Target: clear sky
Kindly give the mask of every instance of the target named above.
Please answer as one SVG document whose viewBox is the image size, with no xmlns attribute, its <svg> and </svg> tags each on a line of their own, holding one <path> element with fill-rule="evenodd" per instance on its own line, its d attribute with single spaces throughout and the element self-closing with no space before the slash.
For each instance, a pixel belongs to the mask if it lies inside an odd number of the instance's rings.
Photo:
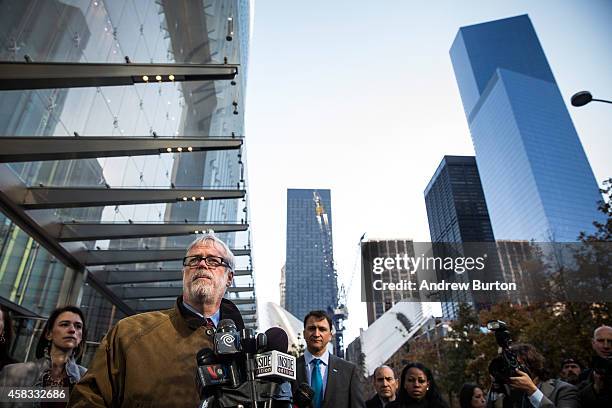
<svg viewBox="0 0 612 408">
<path fill-rule="evenodd" d="M 430 240 L 423 191 L 444 155 L 473 155 L 473 148 L 449 56 L 450 47 L 459 27 L 527 13 L 531 18 L 599 183 L 612 175 L 612 105 L 593 103 L 578 109 L 568 105 L 570 96 L 578 90 L 590 90 L 596 98 L 612 99 L 612 0 L 446 1 L 422 2 L 401 0 L 334 0 L 318 1 L 256 0 L 247 93 L 246 137 L 256 291 L 259 302 L 279 301 L 280 270 L 285 259 L 286 188 L 331 188 L 334 250 L 340 283 L 350 286 L 346 345 L 367 325 L 364 305 L 360 303 L 359 259 L 358 242 L 364 232 L 371 238 L 412 238 L 416 241 Z"/>
</svg>

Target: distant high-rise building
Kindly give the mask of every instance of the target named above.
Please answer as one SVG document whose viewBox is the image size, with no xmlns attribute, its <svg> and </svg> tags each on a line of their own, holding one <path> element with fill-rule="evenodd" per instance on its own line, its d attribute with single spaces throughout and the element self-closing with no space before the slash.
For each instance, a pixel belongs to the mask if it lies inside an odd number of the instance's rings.
<svg viewBox="0 0 612 408">
<path fill-rule="evenodd" d="M 310 310 L 325 310 L 331 317 L 335 314 L 338 304 L 338 287 L 333 255 L 331 199 L 330 190 L 322 189 L 318 190 L 308 189 L 287 189 L 287 231 L 285 273 L 285 295 L 286 309 L 301 320 Z"/>
<path fill-rule="evenodd" d="M 460 28 L 451 48 L 450 54 L 465 112 L 472 136 L 477 162 L 494 234 L 497 239 L 574 242 L 581 231 L 591 231 L 593 221 L 603 219 L 597 210 L 597 203 L 601 198 L 598 186 L 549 65 L 529 17 L 522 15 L 515 17 Z"/>
<path fill-rule="evenodd" d="M 431 238 L 432 242 L 494 242 L 494 236 L 475 158 L 471 156 L 444 156 L 441 162 L 424 192 Z"/>
<path fill-rule="evenodd" d="M 474 156 L 444 156 L 441 162 L 424 192 L 430 232 L 432 243 L 494 243 L 494 237 L 476 162 Z M 445 292 L 442 297 L 442 309 L 444 318 L 454 318 L 457 310 L 458 302 L 474 302 L 468 291 L 454 291 L 447 296 Z M 437 271 L 438 279 L 449 281 L 464 281 L 468 278 L 467 274 L 458 275 L 453 271 Z M 435 254 L 442 257 L 446 254 Z"/>
<path fill-rule="evenodd" d="M 409 291 L 396 291 L 392 290 L 376 291 L 371 282 L 365 282 L 364 287 L 371 292 L 364 295 L 367 300 L 366 306 L 368 322 L 368 327 L 372 324 L 397 303 L 403 300 L 407 300 L 416 294 Z M 362 242 L 362 245 L 366 245 L 368 253 L 366 258 L 371 259 L 378 257 L 389 257 L 393 258 L 397 255 L 403 256 L 414 257 L 415 253 L 412 240 L 408 239 L 378 240 L 370 239 Z M 408 269 L 403 268 L 399 269 L 395 265 L 392 269 L 387 269 L 375 278 L 385 283 L 395 283 L 405 281 L 416 281 L 416 277 L 412 275 Z M 422 314 L 421 303 L 412 299 L 410 312 L 408 318 L 413 320 Z M 368 281 L 369 277 L 363 277 Z"/>
</svg>

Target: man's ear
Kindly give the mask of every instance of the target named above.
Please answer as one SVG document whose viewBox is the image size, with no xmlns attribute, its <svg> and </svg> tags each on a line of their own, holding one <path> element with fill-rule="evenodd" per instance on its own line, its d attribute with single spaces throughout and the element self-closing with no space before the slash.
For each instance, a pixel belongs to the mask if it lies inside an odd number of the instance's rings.
<svg viewBox="0 0 612 408">
<path fill-rule="evenodd" d="M 234 274 L 234 272 L 230 270 L 229 270 L 227 278 L 226 286 L 229 287 L 230 287 L 233 280 Z"/>
</svg>

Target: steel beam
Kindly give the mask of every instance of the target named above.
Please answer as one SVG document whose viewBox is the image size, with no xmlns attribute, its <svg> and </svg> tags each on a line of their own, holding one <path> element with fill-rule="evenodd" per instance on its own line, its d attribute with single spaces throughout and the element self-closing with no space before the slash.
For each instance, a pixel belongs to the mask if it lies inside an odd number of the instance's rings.
<svg viewBox="0 0 612 408">
<path fill-rule="evenodd" d="M 182 260 L 185 255 L 185 248 L 179 249 L 150 249 L 146 250 L 140 249 L 110 250 L 94 250 L 80 251 L 73 254 L 82 264 L 87 266 L 104 265 L 112 265 L 162 262 Z M 232 249 L 232 253 L 236 256 L 245 256 L 250 254 L 250 249 Z"/>
<path fill-rule="evenodd" d="M 104 282 L 108 285 L 121 284 L 131 284 L 146 283 L 161 282 L 182 281 L 182 269 L 167 270 L 121 270 L 117 271 L 111 270 L 103 270 L 91 271 L 100 281 Z M 253 272 L 250 270 L 234 270 L 234 276 L 250 276 Z"/>
<path fill-rule="evenodd" d="M 229 300 L 235 304 L 235 305 L 254 304 L 256 303 L 256 299 L 253 297 L 249 298 L 243 298 L 233 299 L 229 298 L 228 300 Z"/>
<path fill-rule="evenodd" d="M 101 281 L 108 285 L 123 284 L 129 284 L 148 283 L 161 282 L 182 281 L 182 269 L 177 269 L 175 270 L 122 270 L 118 271 L 108 270 L 103 270 L 89 271 L 93 274 Z"/>
<path fill-rule="evenodd" d="M 83 187 L 29 187 L 20 206 L 27 210 L 43 209 L 66 208 L 144 204 L 203 201 L 201 200 L 234 199 L 243 198 L 247 191 L 240 189 L 225 189 L 155 188 L 117 188 Z"/>
<path fill-rule="evenodd" d="M 77 271 L 82 271 L 83 265 L 72 253 L 61 245 L 46 229 L 42 227 L 25 211 L 16 203 L 24 193 L 25 187 L 17 175 L 6 165 L 0 164 L 0 210 L 18 226 L 41 245 L 52 255 L 65 265 Z"/>
<path fill-rule="evenodd" d="M 135 300 L 127 300 L 126 303 L 131 307 L 138 312 L 145 312 L 157 310 L 161 310 L 173 308 L 176 301 L 176 297 L 172 298 L 164 299 L 155 299 L 147 300 L 143 299 Z"/>
<path fill-rule="evenodd" d="M 111 290 L 119 297 L 124 300 L 148 298 L 154 298 L 175 297 L 181 294 L 183 290 L 182 286 L 178 287 L 152 287 L 148 286 L 146 287 L 134 286 L 132 287 L 113 287 Z M 253 286 L 239 287 L 235 287 L 231 286 L 227 288 L 227 292 L 231 293 L 244 292 L 253 292 L 254 290 Z"/>
<path fill-rule="evenodd" d="M 176 297 L 166 297 L 168 298 L 149 299 L 127 300 L 126 299 L 125 303 L 138 312 L 154 310 L 159 310 L 171 308 L 174 306 L 174 302 L 176 301 Z M 252 303 L 256 302 L 255 298 L 248 298 L 246 299 L 230 299 L 234 304 L 239 305 Z"/>
<path fill-rule="evenodd" d="M 155 155 L 163 153 L 177 153 L 179 147 L 183 153 L 209 151 L 239 149 L 243 143 L 242 138 L 181 138 L 159 137 L 9 137 L 1 136 L 0 141 L 1 148 L 0 153 L 0 163 L 16 162 L 77 159 L 148 155 Z"/>
<path fill-rule="evenodd" d="M 50 224 L 46 226 L 47 230 L 60 242 L 90 241 L 112 239 L 146 238 L 151 237 L 174 236 L 190 235 L 199 233 L 199 231 L 210 230 L 217 232 L 227 232 L 246 231 L 249 224 L 235 223 L 214 224 L 208 223 L 108 223 L 103 222 L 97 223 L 78 222 L 76 223 Z"/>
<path fill-rule="evenodd" d="M 67 88 L 88 87 L 119 86 L 133 85 L 139 83 L 228 80 L 234 79 L 238 71 L 238 65 L 218 64 L 145 64 L 87 63 L 35 62 L 21 62 L 1 61 L 0 66 L 0 90 L 21 90 Z"/>
<path fill-rule="evenodd" d="M 96 290 L 125 314 L 128 316 L 132 315 L 136 312 L 109 288 L 109 287 L 99 280 L 98 280 L 96 276 L 90 273 L 86 272 L 86 282 Z"/>
</svg>

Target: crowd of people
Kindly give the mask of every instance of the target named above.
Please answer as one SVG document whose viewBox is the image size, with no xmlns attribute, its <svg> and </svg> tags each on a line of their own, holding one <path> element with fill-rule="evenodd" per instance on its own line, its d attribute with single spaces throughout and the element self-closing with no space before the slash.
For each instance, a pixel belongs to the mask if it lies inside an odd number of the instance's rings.
<svg viewBox="0 0 612 408">
<path fill-rule="evenodd" d="M 196 368 L 195 354 L 204 347 L 213 347 L 215 329 L 223 319 L 232 319 L 238 330 L 245 328 L 238 307 L 223 296 L 234 278 L 234 256 L 225 243 L 212 234 L 204 234 L 190 245 L 183 260 L 183 292 L 172 309 L 139 314 L 120 320 L 103 339 L 88 370 L 77 363 L 83 352 L 87 336 L 84 315 L 78 307 L 66 306 L 54 310 L 45 323 L 36 348 L 36 360 L 20 364 L 12 359 L 8 350 L 13 334 L 9 312 L 0 308 L 0 387 L 61 387 L 69 391 L 70 402 L 42 402 L 37 406 L 104 407 L 142 406 L 186 407 L 199 405 L 201 396 L 193 381 Z M 398 379 L 393 369 L 385 365 L 376 368 L 373 374 L 374 395 L 366 401 L 363 394 L 358 367 L 334 355 L 329 346 L 333 336 L 333 320 L 323 311 L 315 310 L 308 313 L 303 320 L 306 349 L 296 362 L 296 380 L 290 385 L 294 396 L 306 385 L 311 391 L 311 401 L 302 408 L 445 408 L 449 406 L 438 386 L 431 370 L 420 362 L 411 362 L 402 368 Z M 489 390 L 478 384 L 466 384 L 459 390 L 449 390 L 456 393 L 461 408 L 556 407 L 612 408 L 611 398 L 612 327 L 603 325 L 595 329 L 592 343 L 594 357 L 590 369 L 574 358 L 566 358 L 557 379 L 548 375 L 548 362 L 532 344 L 516 344 L 511 347 L 520 364 L 503 384 L 495 380 Z M 32 406 L 15 401 L 6 406 Z"/>
<path fill-rule="evenodd" d="M 492 377 L 492 386 L 487 390 L 476 384 L 466 383 L 458 392 L 458 399 L 461 408 L 525 408 L 529 407 L 540 408 L 592 408 L 612 408 L 612 374 L 610 367 L 612 360 L 612 327 L 603 325 L 595 329 L 592 340 L 593 358 L 592 368 L 586 369 L 577 359 L 569 357 L 563 360 L 559 374 L 555 379 L 549 375 L 548 363 L 543 355 L 531 344 L 514 344 L 511 349 L 520 364 L 506 381 L 499 383 Z M 365 403 L 367 408 L 448 407 L 441 394 L 429 369 L 417 362 L 407 364 L 403 369 L 399 381 L 395 377 L 393 370 L 387 366 L 378 367 L 373 373 L 373 385 L 377 393 Z"/>
</svg>

